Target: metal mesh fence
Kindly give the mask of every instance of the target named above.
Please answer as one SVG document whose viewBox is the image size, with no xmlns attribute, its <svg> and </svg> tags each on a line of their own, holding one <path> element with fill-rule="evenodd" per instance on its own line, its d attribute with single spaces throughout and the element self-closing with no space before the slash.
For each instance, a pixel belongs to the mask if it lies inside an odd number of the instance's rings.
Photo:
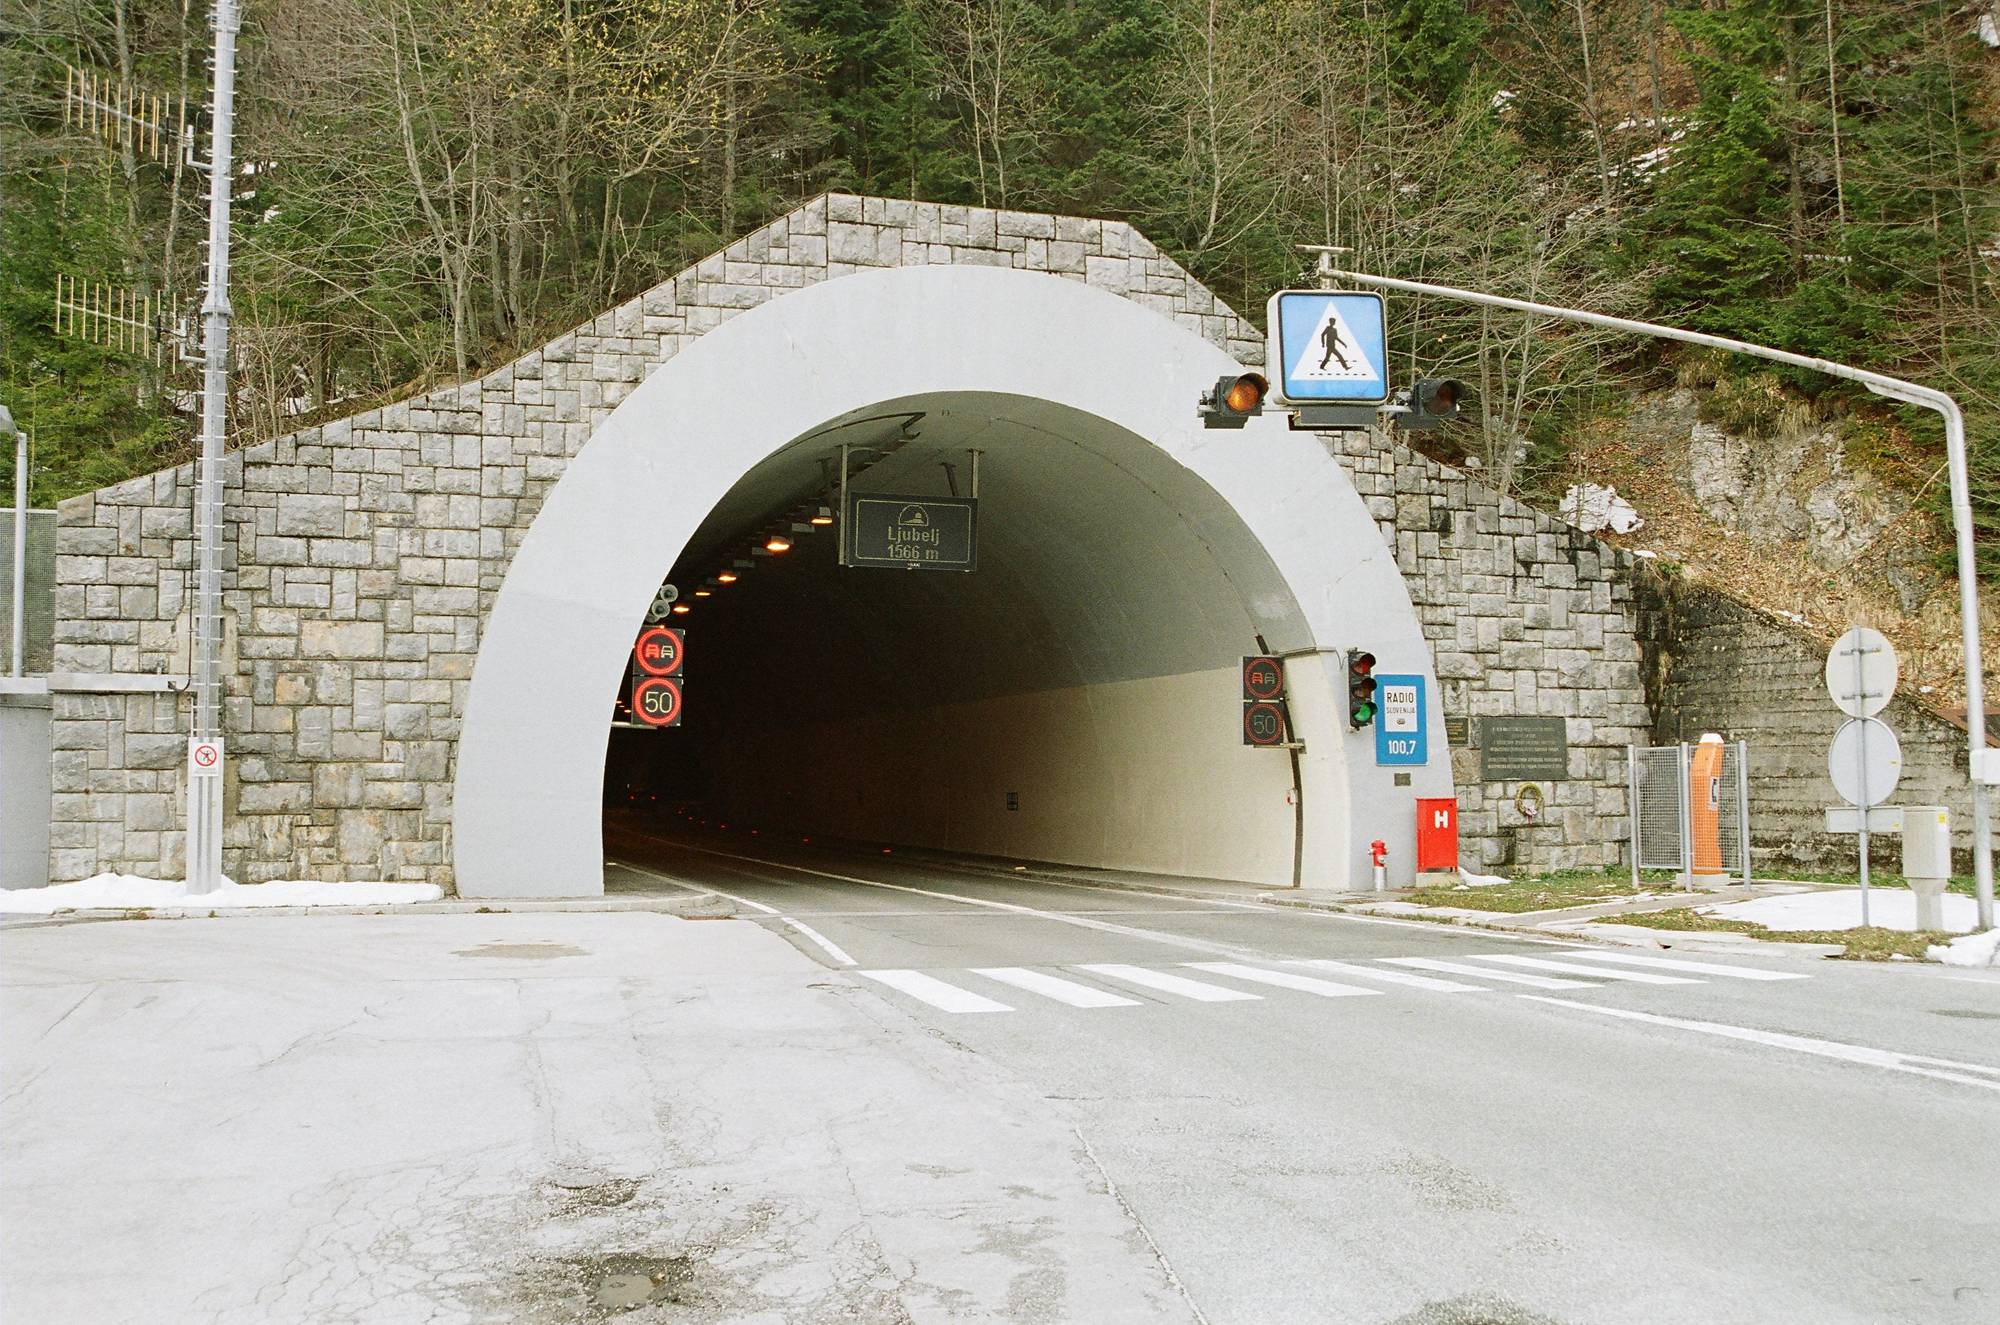
<svg viewBox="0 0 2000 1325">
<path fill-rule="evenodd" d="M 1704 832 L 1712 810 L 1720 866 L 1730 877 L 1750 878 L 1747 746 L 1741 741 L 1724 745 L 1716 780 L 1710 785 L 1704 778 L 1700 794 L 1708 798 L 1699 814 L 1690 803 L 1690 745 L 1629 749 L 1630 803 L 1635 883 L 1638 869 L 1673 870 L 1687 876 L 1700 860 L 1691 837 L 1698 821 Z M 1712 877 L 1712 864 L 1702 871 Z"/>
<path fill-rule="evenodd" d="M 1687 860 L 1685 782 L 1682 747 L 1635 748 L 1632 752 L 1635 852 L 1640 869 L 1686 869 Z"/>
<path fill-rule="evenodd" d="M 1718 787 L 1718 836 L 1724 868 L 1737 877 L 1747 877 L 1748 826 L 1745 821 L 1747 777 L 1744 743 L 1736 742 L 1725 746 Z"/>
</svg>

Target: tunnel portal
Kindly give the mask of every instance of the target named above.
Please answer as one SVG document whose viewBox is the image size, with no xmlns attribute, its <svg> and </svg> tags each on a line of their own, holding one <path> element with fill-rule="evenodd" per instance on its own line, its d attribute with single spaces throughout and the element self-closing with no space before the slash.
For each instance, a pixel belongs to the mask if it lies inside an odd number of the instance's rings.
<svg viewBox="0 0 2000 1325">
<path fill-rule="evenodd" d="M 916 267 L 858 273 L 771 299 L 690 342 L 613 409 L 552 489 L 514 557 L 490 615 L 471 683 L 453 795 L 457 887 L 467 895 L 574 895 L 601 892 L 608 711 L 663 575 L 690 591 L 686 728 L 654 734 L 645 776 L 745 817 L 852 838 L 1276 883 L 1360 874 L 1367 836 L 1413 832 L 1413 797 L 1450 792 L 1447 761 L 1397 773 L 1374 767 L 1345 725 L 1343 645 L 1365 641 L 1388 669 L 1430 676 L 1430 654 L 1393 558 L 1340 466 L 1317 437 L 1269 416 L 1238 432 L 1204 432 L 1192 408 L 1201 386 L 1238 366 L 1211 342 L 1134 301 L 1054 276 L 987 268 Z M 941 494 L 970 480 L 969 450 L 982 453 L 978 569 L 968 574 L 837 568 L 829 537 L 808 534 L 703 600 L 691 596 L 773 521 L 827 495 L 828 461 L 844 441 L 872 459 L 854 481 L 865 490 Z M 1239 659 L 1262 650 L 1286 655 L 1293 750 L 1245 749 L 1240 736 Z M 1352 831 L 1356 807 L 1366 807 L 1370 833 Z M 621 748 L 611 776 L 631 776 Z"/>
</svg>

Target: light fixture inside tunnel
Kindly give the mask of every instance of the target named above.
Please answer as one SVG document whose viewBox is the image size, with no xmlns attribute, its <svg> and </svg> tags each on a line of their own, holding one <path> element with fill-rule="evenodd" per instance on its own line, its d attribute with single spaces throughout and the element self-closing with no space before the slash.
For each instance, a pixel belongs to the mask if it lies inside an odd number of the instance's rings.
<svg viewBox="0 0 2000 1325">
<path fill-rule="evenodd" d="M 680 615 L 688 614 L 691 610 L 690 604 L 684 603 L 675 603 L 672 608 L 673 614 Z"/>
<path fill-rule="evenodd" d="M 834 524 L 834 517 L 829 507 L 822 505 L 817 507 L 809 520 L 810 525 L 824 527 Z"/>
<path fill-rule="evenodd" d="M 711 597 L 712 591 L 707 588 L 699 588 L 694 591 L 694 597 L 699 598 Z"/>
<path fill-rule="evenodd" d="M 733 571 L 725 570 L 717 573 L 716 580 L 721 584 L 729 584 L 737 581 L 739 576 Z"/>
<path fill-rule="evenodd" d="M 763 546 L 765 550 L 773 554 L 779 554 L 789 551 L 793 545 L 789 537 L 781 534 L 773 533 L 766 540 Z"/>
</svg>

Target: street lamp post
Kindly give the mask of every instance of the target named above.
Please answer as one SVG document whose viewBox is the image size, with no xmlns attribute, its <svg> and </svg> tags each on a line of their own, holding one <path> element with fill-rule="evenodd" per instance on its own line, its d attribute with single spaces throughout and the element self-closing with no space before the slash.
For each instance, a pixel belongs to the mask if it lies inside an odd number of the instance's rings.
<svg viewBox="0 0 2000 1325">
<path fill-rule="evenodd" d="M 11 579 L 11 676 L 18 678 L 24 674 L 24 639 L 25 557 L 28 491 L 29 436 L 25 429 L 19 429 L 6 406 L 0 406 L 0 435 L 12 434 L 15 439 L 15 492 Z"/>
<path fill-rule="evenodd" d="M 1985 716 L 1974 541 L 1964 421 L 1959 406 L 1950 395 L 1929 387 L 1848 365 L 1746 342 L 1667 326 L 1444 286 L 1339 269 L 1331 265 L 1335 250 L 1317 246 L 1304 246 L 1319 253 L 1318 276 L 1376 287 L 1436 296 L 1470 304 L 1507 309 L 1634 334 L 1685 342 L 1808 369 L 1862 384 L 1875 393 L 1939 412 L 1944 422 L 1959 585 L 1965 670 L 1974 867 L 1978 923 L 1981 930 L 1995 928 L 1990 795 L 1982 774 L 1986 763 Z"/>
<path fill-rule="evenodd" d="M 214 7 L 213 95 L 209 187 L 208 285 L 202 309 L 204 382 L 203 421 L 196 475 L 196 589 L 193 619 L 194 673 L 193 738 L 209 742 L 220 736 L 222 614 L 221 571 L 222 476 L 228 409 L 228 339 L 231 310 L 228 293 L 235 45 L 239 22 L 237 0 L 216 0 Z M 187 881 L 192 895 L 216 890 L 221 882 L 222 777 L 188 777 Z"/>
</svg>

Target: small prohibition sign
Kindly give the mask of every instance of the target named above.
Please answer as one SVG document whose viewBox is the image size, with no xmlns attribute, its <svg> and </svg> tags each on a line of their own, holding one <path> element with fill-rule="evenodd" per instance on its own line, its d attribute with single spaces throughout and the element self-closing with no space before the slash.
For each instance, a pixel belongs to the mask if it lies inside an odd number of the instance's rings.
<svg viewBox="0 0 2000 1325">
<path fill-rule="evenodd" d="M 678 682 L 666 677 L 648 677 L 639 681 L 633 688 L 631 699 L 631 712 L 637 721 L 655 727 L 673 726 L 678 722 L 682 705 L 682 693 Z"/>
<path fill-rule="evenodd" d="M 684 637 L 680 631 L 665 626 L 652 626 L 641 632 L 634 646 L 634 657 L 638 668 L 649 676 L 664 677 L 679 674 L 684 662 Z"/>
<path fill-rule="evenodd" d="M 199 766 L 205 768 L 214 766 L 219 756 L 215 745 L 203 743 L 195 746 L 193 753 L 194 762 Z"/>
<path fill-rule="evenodd" d="M 1282 665 L 1277 658 L 1266 656 L 1246 657 L 1243 662 L 1242 681 L 1245 698 L 1253 700 L 1276 700 L 1282 692 L 1284 683 Z"/>
</svg>

